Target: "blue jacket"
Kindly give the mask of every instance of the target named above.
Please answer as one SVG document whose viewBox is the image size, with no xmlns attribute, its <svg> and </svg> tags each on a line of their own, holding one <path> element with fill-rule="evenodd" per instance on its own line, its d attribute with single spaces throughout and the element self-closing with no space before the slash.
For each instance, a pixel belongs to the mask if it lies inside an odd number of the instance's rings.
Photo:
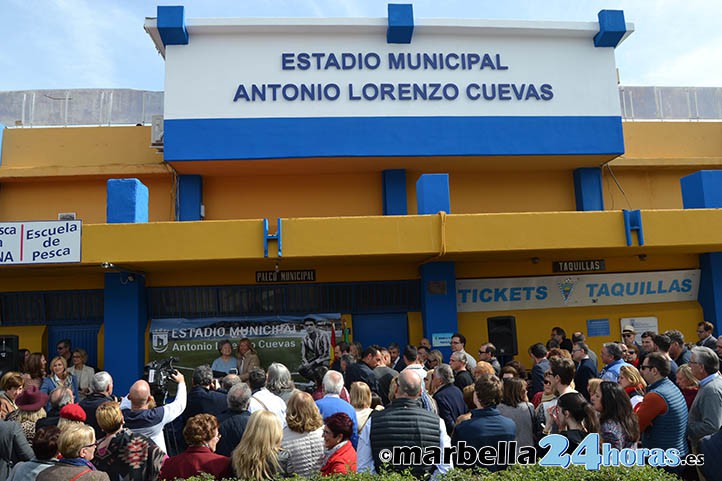
<svg viewBox="0 0 722 481">
<path fill-rule="evenodd" d="M 500 441 L 514 441 L 516 437 L 516 425 L 512 420 L 502 415 L 496 407 L 490 407 L 486 408 L 473 410 L 471 419 L 463 422 L 455 427 L 451 443 L 458 449 L 458 444 L 462 441 L 466 442 L 467 447 L 472 447 L 477 450 L 485 446 L 493 446 L 498 450 Z M 477 464 L 476 467 L 482 467 L 493 472 L 505 469 L 507 465 L 487 465 Z M 459 465 L 458 467 L 463 467 L 470 468 L 474 466 L 467 466 Z"/>
<path fill-rule="evenodd" d="M 543 360 L 533 366 L 531 372 L 531 382 L 528 388 L 528 398 L 531 400 L 537 392 L 543 392 L 544 386 L 544 374 L 550 367 L 549 361 L 547 359 L 543 359 Z"/>
<path fill-rule="evenodd" d="M 43 379 L 40 390 L 50 396 L 51 392 L 57 388 L 58 386 L 54 381 L 51 376 L 48 376 Z M 71 387 L 73 394 L 75 403 L 79 403 L 78 384 L 77 379 L 74 375 L 70 375 L 71 379 Z M 45 407 L 46 412 L 49 412 L 52 408 L 50 401 L 49 399 Z"/>
<path fill-rule="evenodd" d="M 605 381 L 618 382 L 619 373 L 621 366 L 627 364 L 624 360 L 620 359 L 606 365 L 605 366 L 600 373 L 599 377 Z"/>
<path fill-rule="evenodd" d="M 188 394 L 186 407 L 183 413 L 183 419 L 184 425 L 189 418 L 202 413 L 210 414 L 215 416 L 219 415 L 227 409 L 227 396 L 218 392 L 206 388 L 201 386 L 194 386 Z"/>
<path fill-rule="evenodd" d="M 328 417 L 338 412 L 342 412 L 347 414 L 353 422 L 353 432 L 351 438 L 352 445 L 356 450 L 358 441 L 358 427 L 356 413 L 354 407 L 348 402 L 333 395 L 327 395 L 315 402 L 324 420 Z"/>
<path fill-rule="evenodd" d="M 590 397 L 588 390 L 588 383 L 590 379 L 598 377 L 597 376 L 596 364 L 589 358 L 582 360 L 576 370 L 574 381 L 576 390 L 581 394 L 589 401 Z"/>
<path fill-rule="evenodd" d="M 467 412 L 467 406 L 464 400 L 463 394 L 461 390 L 453 384 L 447 384 L 439 389 L 432 397 L 436 402 L 438 410 L 438 414 L 444 421 L 446 428 L 447 434 L 451 435 L 454 428 L 457 417 Z"/>
<path fill-rule="evenodd" d="M 686 435 L 686 427 L 688 423 L 688 413 L 685 400 L 679 388 L 666 378 L 664 378 L 651 384 L 647 388 L 647 393 L 655 393 L 663 399 L 667 407 L 666 412 L 657 416 L 652 423 L 641 435 L 641 443 L 644 448 L 658 448 L 665 449 L 676 448 L 682 456 L 687 456 L 688 450 Z"/>
</svg>

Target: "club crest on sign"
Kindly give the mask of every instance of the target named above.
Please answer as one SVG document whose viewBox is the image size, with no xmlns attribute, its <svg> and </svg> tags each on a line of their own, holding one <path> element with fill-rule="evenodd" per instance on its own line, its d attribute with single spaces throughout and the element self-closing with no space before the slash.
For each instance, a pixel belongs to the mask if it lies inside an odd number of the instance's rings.
<svg viewBox="0 0 722 481">
<path fill-rule="evenodd" d="M 571 278 L 571 277 L 563 280 L 558 283 L 561 295 L 564 303 L 567 303 L 574 290 L 576 284 L 578 280 L 577 278 Z"/>
</svg>

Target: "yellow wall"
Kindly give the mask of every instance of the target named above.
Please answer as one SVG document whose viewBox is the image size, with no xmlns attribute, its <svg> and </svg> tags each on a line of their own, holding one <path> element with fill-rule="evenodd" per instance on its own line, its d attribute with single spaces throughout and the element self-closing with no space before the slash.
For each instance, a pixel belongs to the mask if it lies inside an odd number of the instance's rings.
<svg viewBox="0 0 722 481">
<path fill-rule="evenodd" d="M 508 171 L 487 170 L 467 172 L 449 172 L 451 212 L 456 214 L 479 213 L 553 211 L 567 211 L 576 209 L 575 202 L 572 170 L 531 171 Z M 423 172 L 407 172 L 407 202 L 409 214 L 417 214 L 416 183 Z"/>
<path fill-rule="evenodd" d="M 249 177 L 203 177 L 203 199 L 207 220 L 237 219 L 254 219 L 267 218 L 274 221 L 276 218 L 382 215 L 382 185 L 380 173 L 360 173 L 358 174 L 296 175 L 261 176 Z"/>
<path fill-rule="evenodd" d="M 2 159 L 2 170 L 20 168 L 55 167 L 59 168 L 58 173 L 62 173 L 62 169 L 73 167 L 89 167 L 104 168 L 115 165 L 161 165 L 164 159 L 156 150 L 150 147 L 150 127 L 117 127 L 32 128 L 15 128 L 5 130 L 3 142 Z"/>
<path fill-rule="evenodd" d="M 657 165 L 691 163 L 710 165 L 722 159 L 722 122 L 632 122 L 623 122 L 623 128 L 625 144 L 625 153 L 620 160 L 613 162 L 621 165 L 653 163 Z"/>
<path fill-rule="evenodd" d="M 578 308 L 566 308 L 543 310 L 525 310 L 510 312 L 489 312 L 459 313 L 458 320 L 460 332 L 464 333 L 467 339 L 466 352 L 475 353 L 481 345 L 489 340 L 486 325 L 486 318 L 494 316 L 512 315 L 516 317 L 516 325 L 519 353 L 515 358 L 526 367 L 531 368 L 531 362 L 527 353 L 528 347 L 537 342 L 545 342 L 549 339 L 552 326 L 562 326 L 571 339 L 571 332 L 578 331 L 586 332 L 586 320 L 591 319 L 609 319 L 611 336 L 605 337 L 587 337 L 587 343 L 598 354 L 603 343 L 621 340 L 620 318 L 653 316 L 658 318 L 660 332 L 671 329 L 678 329 L 683 333 L 687 342 L 696 341 L 696 324 L 703 320 L 701 305 L 696 302 L 670 303 L 614 306 L 601 306 Z"/>
<path fill-rule="evenodd" d="M 657 169 L 653 171 L 645 169 L 620 169 L 613 167 L 614 174 L 625 194 L 623 194 L 606 168 L 603 172 L 603 187 L 605 210 L 636 209 L 683 209 L 680 178 L 693 173 L 699 169 Z"/>
<path fill-rule="evenodd" d="M 25 348 L 33 352 L 44 352 L 47 344 L 47 326 L 8 326 L 6 327 L 0 327 L 0 335 L 15 335 L 19 336 L 19 348 L 21 349 Z"/>
<path fill-rule="evenodd" d="M 424 337 L 423 332 L 422 316 L 421 312 L 408 312 L 407 315 L 408 329 L 409 343 L 419 346 L 419 341 Z"/>
<path fill-rule="evenodd" d="M 88 224 L 106 223 L 107 192 L 106 179 L 101 179 L 73 179 L 66 182 L 52 181 L 3 183 L 0 189 L 0 221 L 56 220 L 59 212 L 75 212 L 77 218 Z M 174 216 L 173 209 L 174 205 L 172 183 L 172 178 L 168 176 L 164 178 L 157 177 L 139 178 L 149 189 L 149 218 L 151 222 L 172 220 Z"/>
</svg>

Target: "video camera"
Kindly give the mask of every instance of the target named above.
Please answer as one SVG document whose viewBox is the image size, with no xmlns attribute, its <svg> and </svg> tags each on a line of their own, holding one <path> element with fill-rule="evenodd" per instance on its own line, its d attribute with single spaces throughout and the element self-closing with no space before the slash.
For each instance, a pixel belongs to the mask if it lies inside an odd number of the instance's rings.
<svg viewBox="0 0 722 481">
<path fill-rule="evenodd" d="M 168 383 L 177 370 L 173 366 L 173 362 L 178 362 L 178 358 L 172 357 L 152 361 L 144 367 L 144 374 L 143 378 L 147 381 L 150 386 L 152 395 L 156 401 L 156 405 L 160 406 L 164 404 L 168 394 Z"/>
</svg>

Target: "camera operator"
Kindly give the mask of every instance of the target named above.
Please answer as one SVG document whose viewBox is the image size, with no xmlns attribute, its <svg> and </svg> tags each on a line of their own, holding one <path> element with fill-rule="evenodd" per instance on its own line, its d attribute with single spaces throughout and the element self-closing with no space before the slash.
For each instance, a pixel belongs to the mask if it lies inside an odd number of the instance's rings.
<svg viewBox="0 0 722 481">
<path fill-rule="evenodd" d="M 176 399 L 167 405 L 151 408 L 150 402 L 154 402 L 150 386 L 147 381 L 143 380 L 136 381 L 131 387 L 129 394 L 123 401 L 121 405 L 126 427 L 135 433 L 142 434 L 152 439 L 164 452 L 168 453 L 163 433 L 163 427 L 170 423 L 182 414 L 186 406 L 187 395 L 184 376 L 177 370 L 172 374 L 171 379 L 178 384 Z"/>
</svg>

